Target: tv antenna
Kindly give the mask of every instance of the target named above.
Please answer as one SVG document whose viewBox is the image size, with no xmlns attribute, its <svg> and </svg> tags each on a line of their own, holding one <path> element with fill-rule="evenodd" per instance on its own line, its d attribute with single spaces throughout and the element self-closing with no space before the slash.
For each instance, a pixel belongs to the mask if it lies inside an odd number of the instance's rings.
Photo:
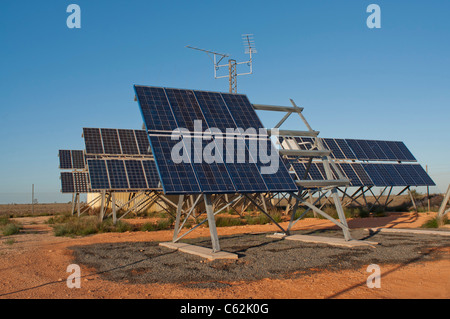
<svg viewBox="0 0 450 319">
<path fill-rule="evenodd" d="M 238 62 L 234 59 L 229 59 L 227 64 L 220 64 L 224 58 L 229 57 L 229 54 L 220 53 L 208 50 L 206 50 L 190 46 L 185 46 L 188 48 L 204 52 L 208 54 L 212 61 L 214 65 L 214 78 L 216 79 L 229 77 L 229 93 L 237 93 L 237 76 L 246 75 L 252 74 L 252 55 L 257 53 L 254 42 L 253 34 L 242 34 L 243 43 L 245 48 L 245 54 L 249 54 L 249 61 Z M 243 73 L 237 73 L 237 66 L 243 64 L 247 64 L 249 67 L 249 72 Z M 219 68 L 228 67 L 228 75 L 218 75 Z"/>
</svg>

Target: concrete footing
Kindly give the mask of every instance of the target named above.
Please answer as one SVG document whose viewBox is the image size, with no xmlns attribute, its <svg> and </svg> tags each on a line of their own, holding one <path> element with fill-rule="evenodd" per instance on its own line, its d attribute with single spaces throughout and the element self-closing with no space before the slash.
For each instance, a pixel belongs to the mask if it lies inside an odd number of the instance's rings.
<svg viewBox="0 0 450 319">
<path fill-rule="evenodd" d="M 354 240 L 346 241 L 345 239 L 341 238 L 327 237 L 311 235 L 287 235 L 280 233 L 275 233 L 266 237 L 274 238 L 312 243 L 320 244 L 324 244 L 336 246 L 347 247 L 373 246 L 378 245 L 377 242 L 363 240 Z"/>
<path fill-rule="evenodd" d="M 193 245 L 182 243 L 162 242 L 158 245 L 168 248 L 180 251 L 186 253 L 206 258 L 210 260 L 223 259 L 238 259 L 238 255 L 233 253 L 223 251 L 213 252 L 212 249 Z"/>
<path fill-rule="evenodd" d="M 430 235 L 450 236 L 450 231 L 446 231 L 428 230 L 407 229 L 392 228 L 370 228 L 364 230 L 369 231 L 373 233 L 381 232 L 392 233 L 404 233 Z"/>
</svg>

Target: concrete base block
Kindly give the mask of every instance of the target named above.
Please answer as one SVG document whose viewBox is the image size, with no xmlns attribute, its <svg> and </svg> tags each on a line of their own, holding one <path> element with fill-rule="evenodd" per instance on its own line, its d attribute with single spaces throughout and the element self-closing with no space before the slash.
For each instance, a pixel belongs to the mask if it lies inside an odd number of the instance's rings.
<svg viewBox="0 0 450 319">
<path fill-rule="evenodd" d="M 168 248 L 178 250 L 178 251 L 206 258 L 210 260 L 223 259 L 238 259 L 238 255 L 233 253 L 222 251 L 217 252 L 213 252 L 212 249 L 193 245 L 181 243 L 163 242 L 158 245 Z"/>
<path fill-rule="evenodd" d="M 430 235 L 450 236 L 450 231 L 446 231 L 426 230 L 409 229 L 389 228 L 371 228 L 369 229 L 364 229 L 367 231 L 376 232 L 397 233 L 404 233 Z"/>
<path fill-rule="evenodd" d="M 363 240 L 353 240 L 347 241 L 342 238 L 338 238 L 318 236 L 312 235 L 290 235 L 288 236 L 284 234 L 280 233 L 274 233 L 276 234 L 266 236 L 272 238 L 276 238 L 288 240 L 298 241 L 310 243 L 324 244 L 345 247 L 373 246 L 379 244 L 376 242 Z"/>
</svg>

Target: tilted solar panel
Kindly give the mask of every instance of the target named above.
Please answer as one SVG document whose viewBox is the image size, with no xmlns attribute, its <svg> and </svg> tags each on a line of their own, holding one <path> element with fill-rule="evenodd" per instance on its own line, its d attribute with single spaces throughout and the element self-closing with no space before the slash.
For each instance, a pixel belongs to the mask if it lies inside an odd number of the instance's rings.
<svg viewBox="0 0 450 319">
<path fill-rule="evenodd" d="M 323 138 L 325 139 L 321 139 L 327 144 L 325 146 L 327 149 L 332 151 L 331 156 L 332 158 L 339 159 L 344 159 L 346 158 L 337 144 L 334 140 L 335 139 L 327 138 Z"/>
<path fill-rule="evenodd" d="M 387 182 L 384 179 L 382 175 L 374 164 L 370 164 L 364 163 L 362 165 L 364 169 L 372 181 L 374 185 L 374 186 L 381 187 L 387 186 Z"/>
<path fill-rule="evenodd" d="M 353 160 L 357 159 L 356 155 L 353 152 L 347 143 L 345 139 L 334 139 L 334 140 L 344 155 L 346 159 Z"/>
<path fill-rule="evenodd" d="M 102 140 L 100 132 L 100 129 L 96 128 L 83 128 L 83 134 L 85 142 L 86 148 L 86 154 L 102 154 L 104 153 Z"/>
<path fill-rule="evenodd" d="M 420 177 L 424 182 L 426 186 L 434 186 L 436 185 L 425 170 L 424 170 L 422 166 L 418 164 L 411 164 L 412 168 L 413 167 Z"/>
<path fill-rule="evenodd" d="M 105 161 L 103 160 L 87 159 L 87 163 L 90 181 L 92 190 L 96 190 L 111 189 L 109 182 L 108 172 Z"/>
<path fill-rule="evenodd" d="M 105 154 L 122 154 L 117 129 L 109 129 L 102 128 L 101 133 L 104 151 Z"/>
<path fill-rule="evenodd" d="M 344 173 L 350 181 L 350 186 L 362 186 L 363 184 L 354 170 L 353 170 L 351 165 L 347 163 L 338 163 L 338 164 Z"/>
<path fill-rule="evenodd" d="M 59 168 L 62 169 L 72 169 L 72 164 L 71 151 L 69 150 L 59 150 L 59 161 L 60 163 Z"/>
<path fill-rule="evenodd" d="M 374 183 L 370 177 L 366 172 L 363 167 L 360 163 L 351 163 L 350 165 L 357 175 L 361 182 L 363 186 L 374 186 Z"/>
<path fill-rule="evenodd" d="M 71 151 L 72 163 L 72 167 L 75 169 L 84 169 L 85 167 L 85 163 L 84 152 L 81 150 L 73 150 Z"/>
<path fill-rule="evenodd" d="M 347 144 L 348 144 L 352 151 L 354 153 L 358 160 L 368 160 L 369 158 L 359 144 L 357 140 L 353 139 L 346 139 Z"/>
<path fill-rule="evenodd" d="M 135 155 L 140 155 L 139 151 L 136 138 L 134 131 L 135 130 L 118 129 L 118 134 L 120 142 L 120 147 L 123 155 L 124 154 Z M 147 143 L 148 145 L 148 141 L 147 139 Z"/>
<path fill-rule="evenodd" d="M 75 191 L 73 179 L 73 176 L 71 172 L 61 172 L 61 189 L 62 193 L 74 193 Z"/>
</svg>

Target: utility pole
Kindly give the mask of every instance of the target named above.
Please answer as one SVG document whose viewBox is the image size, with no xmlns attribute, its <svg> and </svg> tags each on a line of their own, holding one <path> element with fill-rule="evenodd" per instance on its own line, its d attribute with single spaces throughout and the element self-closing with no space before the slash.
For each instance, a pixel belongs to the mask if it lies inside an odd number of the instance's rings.
<svg viewBox="0 0 450 319">
<path fill-rule="evenodd" d="M 32 184 L 32 215 L 34 215 L 34 184 Z"/>
<path fill-rule="evenodd" d="M 431 212 L 431 207 L 430 196 L 429 191 L 429 187 L 427 184 L 427 198 L 428 208 L 428 212 Z M 428 165 L 426 165 L 426 171 L 428 175 Z"/>
</svg>

